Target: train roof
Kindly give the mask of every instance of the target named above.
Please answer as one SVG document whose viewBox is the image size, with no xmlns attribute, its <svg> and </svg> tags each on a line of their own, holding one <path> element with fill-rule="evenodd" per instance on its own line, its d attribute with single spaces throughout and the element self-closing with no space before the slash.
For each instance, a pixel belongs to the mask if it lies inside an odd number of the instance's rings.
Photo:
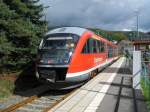
<svg viewBox="0 0 150 112">
<path fill-rule="evenodd" d="M 57 28 L 52 30 L 47 33 L 47 35 L 55 33 L 69 33 L 76 34 L 80 36 L 85 32 L 90 30 L 87 29 L 78 27 L 59 27 L 61 28 Z"/>
<path fill-rule="evenodd" d="M 102 37 L 104 36 L 99 36 L 94 33 L 91 31 L 85 28 L 77 27 L 59 27 L 61 28 L 56 28 L 52 30 L 49 31 L 46 35 L 58 33 L 67 33 L 76 34 L 80 36 L 81 36 L 86 32 L 88 31 L 91 32 L 103 41 L 109 44 L 110 45 L 116 46 L 114 43 L 104 38 Z"/>
<path fill-rule="evenodd" d="M 118 46 L 115 44 L 111 41 L 110 41 L 103 37 L 104 36 L 94 34 L 93 37 L 94 37 L 101 40 L 101 41 L 106 43 L 111 46 L 116 47 Z"/>
</svg>

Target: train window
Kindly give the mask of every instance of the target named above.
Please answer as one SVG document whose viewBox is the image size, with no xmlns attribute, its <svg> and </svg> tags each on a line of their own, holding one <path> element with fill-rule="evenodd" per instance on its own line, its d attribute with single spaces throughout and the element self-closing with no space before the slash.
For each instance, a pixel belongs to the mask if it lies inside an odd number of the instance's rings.
<svg viewBox="0 0 150 112">
<path fill-rule="evenodd" d="M 83 54 L 88 53 L 99 53 L 104 52 L 105 48 L 105 44 L 104 43 L 99 41 L 100 40 L 96 40 L 92 38 L 89 38 L 84 46 L 82 50 L 82 53 L 85 53 Z"/>
<path fill-rule="evenodd" d="M 91 38 L 89 38 L 85 44 L 82 50 L 82 53 L 86 54 L 89 53 L 93 53 L 94 49 L 93 44 L 94 44 L 94 40 Z"/>
<path fill-rule="evenodd" d="M 101 51 L 101 42 L 99 40 L 97 44 L 98 44 L 99 54 Z"/>
<path fill-rule="evenodd" d="M 86 53 L 90 53 L 90 44 L 88 40 L 87 43 L 87 48 L 88 52 Z"/>
<path fill-rule="evenodd" d="M 86 44 L 85 44 L 82 50 L 82 53 L 86 53 Z"/>
<path fill-rule="evenodd" d="M 85 44 L 82 50 L 82 54 L 83 53 L 85 54 L 90 53 L 90 41 L 88 40 Z"/>
<path fill-rule="evenodd" d="M 82 54 L 83 53 L 85 54 L 89 52 L 88 49 L 88 43 L 86 42 L 82 50 Z"/>
<path fill-rule="evenodd" d="M 100 41 L 98 39 L 96 43 L 97 53 L 100 53 L 99 45 Z"/>
<path fill-rule="evenodd" d="M 93 53 L 97 53 L 97 40 L 94 40 L 93 38 Z"/>
<path fill-rule="evenodd" d="M 67 33 L 63 33 L 57 34 L 58 33 L 54 34 L 50 34 L 44 37 L 43 43 L 42 46 L 43 49 L 50 49 L 54 48 L 59 49 L 65 49 L 69 47 L 74 47 L 75 48 L 77 43 L 79 39 L 79 36 L 74 34 Z"/>
<path fill-rule="evenodd" d="M 89 40 L 88 38 L 89 48 L 89 53 L 93 53 L 93 41 L 94 41 L 91 37 Z"/>
<path fill-rule="evenodd" d="M 108 58 L 114 57 L 113 56 L 113 48 L 112 47 L 108 45 Z"/>
<path fill-rule="evenodd" d="M 106 51 L 105 50 L 105 44 L 103 42 L 99 41 L 98 43 L 99 53 L 102 52 Z"/>
<path fill-rule="evenodd" d="M 50 34 L 45 36 L 41 45 L 41 59 L 45 61 L 43 62 L 47 64 L 49 63 L 54 64 L 65 64 L 69 63 L 71 57 L 74 51 L 76 46 L 79 39 L 79 36 L 74 34 L 67 33 L 63 33 L 57 34 L 57 33 L 55 34 Z M 50 62 L 47 61 L 50 60 Z"/>
<path fill-rule="evenodd" d="M 102 41 L 101 43 L 101 52 L 104 52 L 105 50 L 105 45 Z"/>
</svg>

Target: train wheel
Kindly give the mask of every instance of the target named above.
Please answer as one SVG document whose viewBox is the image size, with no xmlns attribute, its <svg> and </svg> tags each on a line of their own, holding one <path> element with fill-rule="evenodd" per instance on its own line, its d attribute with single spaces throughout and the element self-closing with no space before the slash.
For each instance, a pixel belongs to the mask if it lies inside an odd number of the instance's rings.
<svg viewBox="0 0 150 112">
<path fill-rule="evenodd" d="M 98 68 L 97 70 L 96 68 L 96 74 L 100 73 L 99 72 Z"/>
<path fill-rule="evenodd" d="M 91 74 L 91 78 L 95 77 L 97 75 L 96 71 L 92 71 Z"/>
</svg>

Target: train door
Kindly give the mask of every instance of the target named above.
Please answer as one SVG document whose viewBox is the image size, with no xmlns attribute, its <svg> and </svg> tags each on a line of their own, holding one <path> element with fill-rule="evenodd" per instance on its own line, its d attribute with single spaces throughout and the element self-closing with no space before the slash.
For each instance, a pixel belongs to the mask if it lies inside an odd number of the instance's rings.
<svg viewBox="0 0 150 112">
<path fill-rule="evenodd" d="M 86 65 L 84 65 L 88 68 L 86 69 L 90 69 L 93 65 L 93 55 L 94 57 L 93 52 L 94 52 L 93 43 L 93 39 L 91 37 L 87 39 L 84 45 L 81 53 L 84 57 L 82 58 L 86 59 Z"/>
</svg>

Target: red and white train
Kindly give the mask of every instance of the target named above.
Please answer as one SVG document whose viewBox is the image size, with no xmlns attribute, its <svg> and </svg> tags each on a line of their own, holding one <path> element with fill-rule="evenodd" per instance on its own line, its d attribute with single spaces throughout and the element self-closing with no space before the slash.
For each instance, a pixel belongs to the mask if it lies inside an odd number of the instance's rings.
<svg viewBox="0 0 150 112">
<path fill-rule="evenodd" d="M 100 70 L 104 67 L 109 64 L 113 61 L 117 59 L 118 54 L 118 50 L 116 45 L 108 40 L 103 38 L 100 36 L 98 36 L 91 31 L 87 29 L 76 27 L 62 27 L 49 31 L 42 40 L 39 46 L 38 59 L 38 60 L 36 64 L 36 77 L 42 82 L 48 82 L 50 86 L 54 89 L 67 89 L 76 87 L 81 85 L 91 78 Z"/>
</svg>

